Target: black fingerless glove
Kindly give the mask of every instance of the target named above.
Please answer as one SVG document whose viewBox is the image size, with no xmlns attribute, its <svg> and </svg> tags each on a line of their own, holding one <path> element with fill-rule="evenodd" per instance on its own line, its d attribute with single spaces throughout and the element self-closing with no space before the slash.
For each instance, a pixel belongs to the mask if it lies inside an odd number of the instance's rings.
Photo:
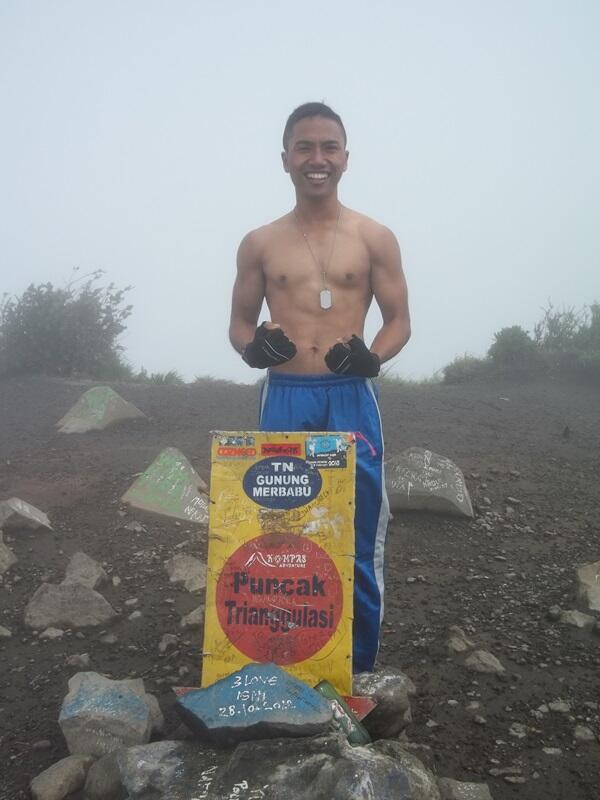
<svg viewBox="0 0 600 800">
<path fill-rule="evenodd" d="M 263 323 L 257 329 L 253 340 L 246 345 L 242 354 L 243 360 L 251 367 L 262 369 L 279 365 L 288 361 L 294 357 L 297 351 L 294 343 L 290 341 L 280 328 L 267 329 Z"/>
<path fill-rule="evenodd" d="M 380 357 L 369 350 L 362 339 L 353 334 L 348 344 L 336 343 L 327 353 L 324 360 L 327 366 L 332 372 L 339 374 L 373 378 L 379 374 L 380 368 Z"/>
</svg>

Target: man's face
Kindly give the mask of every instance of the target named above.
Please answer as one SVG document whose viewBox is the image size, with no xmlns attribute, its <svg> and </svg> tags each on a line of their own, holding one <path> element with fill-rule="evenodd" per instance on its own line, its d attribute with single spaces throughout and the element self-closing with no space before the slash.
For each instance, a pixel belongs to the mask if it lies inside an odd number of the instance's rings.
<svg viewBox="0 0 600 800">
<path fill-rule="evenodd" d="M 298 193 L 311 197 L 325 196 L 334 192 L 348 162 L 348 153 L 345 148 L 344 133 L 336 121 L 326 118 L 317 116 L 302 119 L 293 126 L 287 149 L 281 154 L 285 171 L 289 173 Z"/>
</svg>

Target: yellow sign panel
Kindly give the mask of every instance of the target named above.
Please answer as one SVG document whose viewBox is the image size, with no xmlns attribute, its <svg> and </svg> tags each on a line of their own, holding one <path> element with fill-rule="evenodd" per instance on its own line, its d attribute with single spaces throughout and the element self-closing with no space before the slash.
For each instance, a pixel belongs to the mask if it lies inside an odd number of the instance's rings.
<svg viewBox="0 0 600 800">
<path fill-rule="evenodd" d="M 342 694 L 352 694 L 352 639 L 354 547 L 355 441 L 353 433 L 309 432 L 261 433 L 257 432 L 213 432 L 207 590 L 202 683 L 206 687 L 250 662 L 274 662 L 310 685 L 326 679 Z"/>
</svg>

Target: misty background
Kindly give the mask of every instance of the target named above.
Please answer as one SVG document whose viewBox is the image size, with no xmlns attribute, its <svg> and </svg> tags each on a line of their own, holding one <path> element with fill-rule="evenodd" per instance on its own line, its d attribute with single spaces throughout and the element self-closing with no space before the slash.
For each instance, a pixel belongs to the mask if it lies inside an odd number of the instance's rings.
<svg viewBox="0 0 600 800">
<path fill-rule="evenodd" d="M 600 299 L 599 258 L 600 113 L 598 105 L 600 5 L 592 0 L 362 2 L 207 2 L 141 0 L 89 2 L 3 0 L 0 6 L 0 293 L 21 294 L 29 283 L 67 284 L 76 266 L 81 274 L 104 268 L 103 282 L 134 286 L 127 299 L 135 307 L 122 340 L 128 362 L 151 371 L 178 370 L 187 380 L 202 375 L 252 382 L 259 377 L 230 349 L 227 332 L 237 244 L 246 232 L 287 212 L 294 204 L 292 185 L 280 164 L 281 135 L 288 113 L 303 101 L 324 100 L 342 115 L 349 136 L 350 164 L 340 186 L 341 201 L 391 227 L 400 241 L 409 291 L 414 336 L 393 364 L 393 373 L 412 378 L 426 377 L 463 353 L 483 355 L 499 328 L 518 324 L 531 331 L 549 297 L 556 306 L 581 306 Z M 371 340 L 381 320 L 375 308 L 366 327 Z"/>
</svg>

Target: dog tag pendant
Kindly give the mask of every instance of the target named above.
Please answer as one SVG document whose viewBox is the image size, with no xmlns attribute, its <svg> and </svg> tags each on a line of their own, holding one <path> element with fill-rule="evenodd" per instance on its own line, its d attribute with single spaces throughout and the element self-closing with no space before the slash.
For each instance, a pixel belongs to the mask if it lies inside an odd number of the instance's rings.
<svg viewBox="0 0 600 800">
<path fill-rule="evenodd" d="M 320 291 L 320 307 L 325 310 L 332 307 L 332 294 L 330 290 L 325 288 Z"/>
</svg>

